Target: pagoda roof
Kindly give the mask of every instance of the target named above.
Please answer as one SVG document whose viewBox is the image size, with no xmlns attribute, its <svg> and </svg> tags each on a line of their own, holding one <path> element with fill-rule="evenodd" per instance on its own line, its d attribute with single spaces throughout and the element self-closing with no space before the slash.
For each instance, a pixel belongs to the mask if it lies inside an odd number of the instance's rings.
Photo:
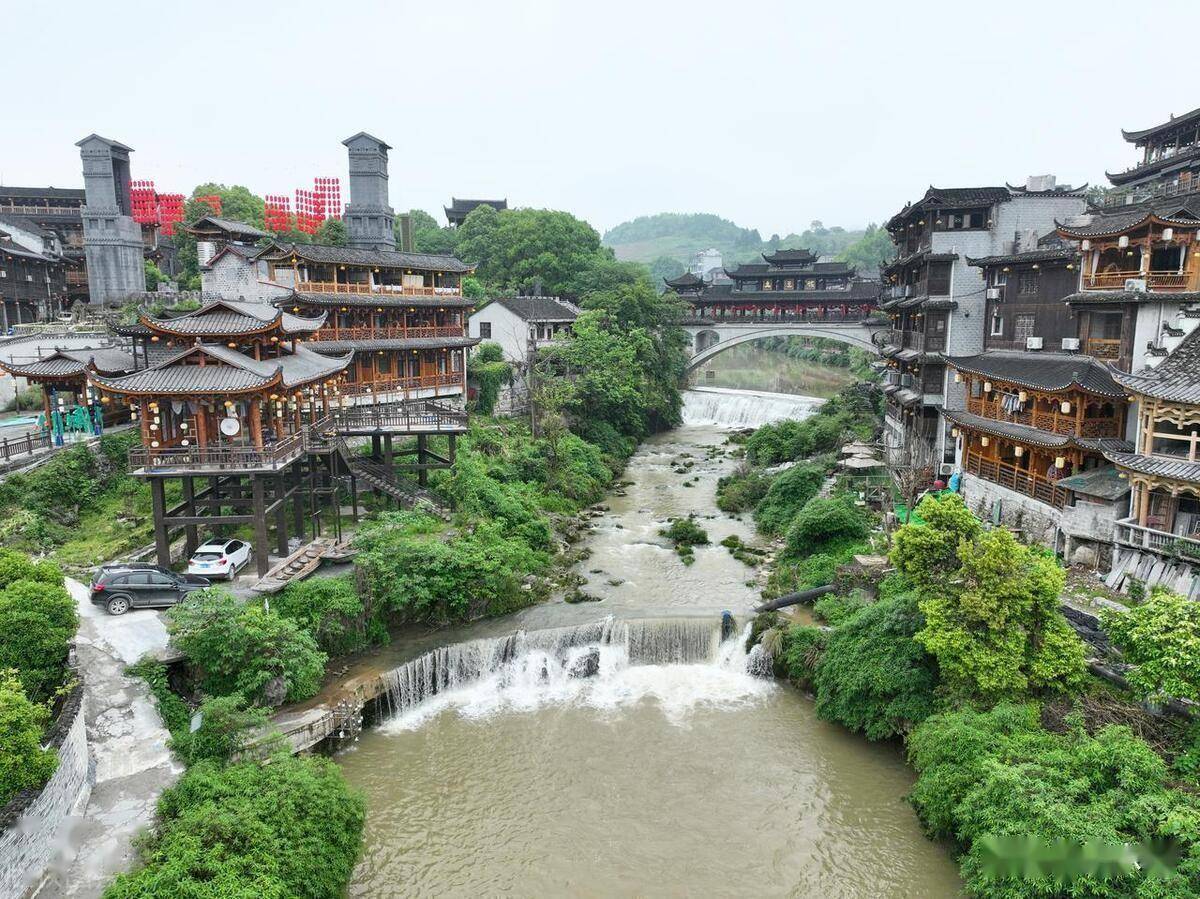
<svg viewBox="0 0 1200 899">
<path fill-rule="evenodd" d="M 784 277 L 788 276 L 801 277 L 820 275 L 828 276 L 853 275 L 855 271 L 854 267 L 844 262 L 817 262 L 807 265 L 778 265 L 771 263 L 740 263 L 736 269 L 724 268 L 726 275 L 732 279 L 767 277 Z"/>
<path fill-rule="evenodd" d="M 1118 207 L 1114 212 L 1092 211 L 1088 223 L 1075 224 L 1055 222 L 1057 233 L 1061 236 L 1072 239 L 1118 236 L 1143 227 L 1155 224 L 1166 226 L 1193 227 L 1200 223 L 1200 196 L 1167 199 L 1125 208 Z"/>
<path fill-rule="evenodd" d="M 1171 353 L 1156 366 L 1131 374 L 1112 368 L 1112 377 L 1129 392 L 1173 402 L 1189 404 L 1200 404 L 1200 377 L 1196 376 L 1200 369 L 1200 328 L 1192 330 Z"/>
<path fill-rule="evenodd" d="M 255 393 L 274 386 L 290 388 L 331 376 L 345 369 L 353 357 L 353 353 L 331 358 L 302 346 L 284 352 L 277 358 L 259 360 L 220 345 L 198 343 L 165 359 L 152 367 L 117 377 L 92 376 L 92 380 L 104 389 L 114 393 L 139 396 Z M 198 364 L 201 356 L 206 364 Z"/>
<path fill-rule="evenodd" d="M 1116 438 L 1087 438 L 1053 433 L 1027 425 L 987 418 L 960 410 L 943 409 L 944 417 L 955 423 L 971 430 L 1009 439 L 1025 444 L 1049 449 L 1078 448 L 1093 452 L 1128 452 L 1134 448 L 1131 442 Z"/>
<path fill-rule="evenodd" d="M 283 261 L 293 257 L 309 262 L 320 264 L 342 264 L 367 267 L 404 268 L 455 273 L 467 273 L 473 271 L 476 266 L 463 262 L 452 255 L 403 252 L 391 250 L 372 250 L 316 244 L 289 243 L 273 242 L 259 252 L 256 258 L 274 261 Z"/>
<path fill-rule="evenodd" d="M 439 338 L 393 338 L 338 340 L 316 340 L 305 344 L 310 350 L 325 355 L 339 355 L 347 352 L 358 351 L 433 349 L 445 348 L 450 349 L 464 348 L 474 346 L 481 342 L 481 338 L 463 337 Z"/>
<path fill-rule="evenodd" d="M 134 369 L 136 364 L 133 357 L 121 350 L 105 348 L 76 350 L 60 349 L 41 359 L 26 363 L 0 361 L 0 367 L 16 376 L 34 379 L 45 378 L 69 378 L 81 376 L 90 371 L 109 374 L 126 372 Z"/>
<path fill-rule="evenodd" d="M 239 238 L 256 240 L 273 237 L 270 233 L 245 223 L 212 215 L 205 215 L 183 229 L 189 233 L 211 229 L 221 231 Z"/>
<path fill-rule="evenodd" d="M 165 319 L 142 315 L 139 321 L 153 331 L 179 336 L 239 336 L 269 332 L 278 328 L 284 334 L 302 334 L 314 332 L 323 325 L 327 317 L 327 312 L 315 318 L 306 318 L 285 312 L 270 304 L 223 300 L 210 303 L 199 309 L 174 318 Z"/>
<path fill-rule="evenodd" d="M 772 254 L 762 254 L 762 258 L 771 265 L 786 265 L 792 263 L 808 263 L 815 262 L 818 257 L 806 248 L 794 248 L 792 249 L 778 249 Z"/>
<path fill-rule="evenodd" d="M 1128 142 L 1137 143 L 1151 137 L 1156 136 L 1170 131 L 1177 127 L 1192 124 L 1200 124 L 1200 107 L 1177 117 L 1172 115 L 1166 122 L 1145 129 L 1130 131 L 1122 129 L 1122 138 Z"/>
<path fill-rule="evenodd" d="M 1171 171 L 1175 169 L 1188 167 L 1200 158 L 1200 146 L 1196 146 L 1174 155 L 1161 158 L 1148 163 L 1143 163 L 1117 173 L 1105 172 L 1106 176 L 1113 185 L 1119 186 L 1143 179 L 1157 173 Z"/>
<path fill-rule="evenodd" d="M 942 356 L 945 362 L 959 371 L 994 379 L 1037 390 L 1056 392 L 1075 390 L 1095 395 L 1114 398 L 1124 397 L 1128 391 L 1115 381 L 1108 367 L 1090 356 L 1050 353 L 1028 353 L 1013 351 L 992 351 L 970 356 Z"/>
<path fill-rule="evenodd" d="M 987 267 L 1001 265 L 1019 265 L 1039 263 L 1070 262 L 1079 260 L 1079 252 L 1073 248 L 1045 248 L 1019 253 L 997 255 L 975 258 L 965 257 L 968 265 L 976 267 Z"/>
<path fill-rule="evenodd" d="M 663 278 L 664 282 L 668 287 L 675 289 L 695 289 L 703 287 L 706 281 L 689 271 L 676 278 L 672 279 Z"/>
<path fill-rule="evenodd" d="M 1200 484 L 1200 462 L 1191 462 L 1184 460 L 1166 458 L 1130 452 L 1104 452 L 1105 458 L 1120 468 L 1146 475 L 1195 484 Z"/>
<path fill-rule="evenodd" d="M 451 205 L 443 207 L 448 218 L 452 212 L 462 218 L 482 205 L 490 206 L 498 211 L 508 209 L 507 199 L 467 199 L 452 197 Z"/>
<path fill-rule="evenodd" d="M 291 295 L 274 302 L 281 307 L 304 304 L 312 306 L 337 307 L 375 307 L 394 308 L 398 307 L 421 308 L 472 308 L 475 304 L 475 300 L 456 294 L 450 294 L 443 296 L 408 296 L 383 292 L 345 293 L 334 293 L 299 291 L 293 291 Z"/>
<path fill-rule="evenodd" d="M 880 282 L 867 280 L 851 280 L 849 289 L 804 290 L 736 291 L 730 283 L 711 285 L 697 296 L 688 298 L 690 302 L 739 302 L 752 303 L 766 301 L 797 301 L 854 302 L 873 301 L 879 298 Z"/>
</svg>

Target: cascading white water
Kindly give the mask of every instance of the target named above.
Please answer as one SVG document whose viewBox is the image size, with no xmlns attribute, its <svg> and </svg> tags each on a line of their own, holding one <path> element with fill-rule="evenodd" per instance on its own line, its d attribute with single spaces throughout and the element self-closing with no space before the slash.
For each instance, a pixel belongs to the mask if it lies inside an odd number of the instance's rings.
<svg viewBox="0 0 1200 899">
<path fill-rule="evenodd" d="M 682 416 L 684 425 L 706 425 L 730 428 L 751 428 L 786 419 L 805 419 L 825 401 L 821 398 L 787 394 L 705 387 L 684 390 Z"/>
<path fill-rule="evenodd" d="M 676 618 L 618 621 L 611 618 L 585 625 L 519 633 L 499 638 L 470 641 L 436 649 L 387 673 L 381 704 L 392 717 L 383 730 L 409 730 L 448 707 L 467 717 L 482 717 L 502 711 L 531 710 L 550 704 L 573 703 L 609 709 L 647 699 L 657 702 L 669 719 L 678 720 L 696 706 L 742 704 L 767 694 L 776 687 L 763 677 L 757 652 L 745 653 L 747 628 L 722 640 L 722 623 L 717 619 Z"/>
</svg>

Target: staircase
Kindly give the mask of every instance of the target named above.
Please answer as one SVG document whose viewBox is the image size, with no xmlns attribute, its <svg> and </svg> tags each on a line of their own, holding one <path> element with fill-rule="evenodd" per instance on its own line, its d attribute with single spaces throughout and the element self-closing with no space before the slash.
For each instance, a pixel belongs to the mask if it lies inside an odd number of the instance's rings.
<svg viewBox="0 0 1200 899">
<path fill-rule="evenodd" d="M 358 480 L 396 500 L 403 505 L 410 508 L 422 505 L 429 507 L 438 512 L 446 512 L 447 508 L 443 500 L 431 491 L 397 478 L 394 472 L 385 465 L 373 459 L 353 453 L 341 436 L 328 439 L 329 446 L 337 455 L 345 469 Z"/>
</svg>

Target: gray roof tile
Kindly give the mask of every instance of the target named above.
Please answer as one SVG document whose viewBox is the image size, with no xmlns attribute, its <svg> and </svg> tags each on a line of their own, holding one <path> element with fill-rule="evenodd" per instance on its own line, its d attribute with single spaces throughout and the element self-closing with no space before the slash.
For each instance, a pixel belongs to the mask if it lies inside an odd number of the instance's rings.
<svg viewBox="0 0 1200 899">
<path fill-rule="evenodd" d="M 1127 391 L 1115 381 L 1107 366 L 1089 356 L 1051 353 L 1024 353 L 1016 351 L 991 351 L 982 354 L 967 356 L 943 356 L 946 362 L 957 370 L 1012 383 L 1033 389 L 1056 391 L 1077 389 L 1094 394 L 1111 397 L 1124 397 Z"/>
</svg>

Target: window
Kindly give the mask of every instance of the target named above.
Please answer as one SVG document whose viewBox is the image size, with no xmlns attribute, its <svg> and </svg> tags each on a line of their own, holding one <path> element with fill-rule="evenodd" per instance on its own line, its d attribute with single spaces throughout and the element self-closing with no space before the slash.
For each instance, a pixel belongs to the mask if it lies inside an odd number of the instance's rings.
<svg viewBox="0 0 1200 899">
<path fill-rule="evenodd" d="M 951 263 L 930 263 L 928 271 L 928 295 L 942 296 L 951 294 Z"/>
<path fill-rule="evenodd" d="M 993 312 L 990 325 L 990 336 L 1003 336 L 1003 316 L 998 312 Z"/>
<path fill-rule="evenodd" d="M 1034 336 L 1035 316 L 1031 314 L 1016 315 L 1014 326 L 1014 338 L 1019 341 Z"/>
<path fill-rule="evenodd" d="M 149 583 L 154 586 L 174 586 L 177 582 L 174 577 L 158 572 L 149 572 L 148 577 Z"/>
<path fill-rule="evenodd" d="M 478 336 L 481 338 L 492 338 L 492 322 L 479 322 L 479 332 Z"/>
<path fill-rule="evenodd" d="M 130 585 L 147 585 L 151 583 L 151 580 L 149 572 L 136 572 L 129 575 L 126 580 L 126 583 Z"/>
<path fill-rule="evenodd" d="M 1024 295 L 1037 294 L 1039 285 L 1039 272 L 1030 270 L 1021 272 L 1019 276 L 1018 293 Z"/>
<path fill-rule="evenodd" d="M 386 355 L 376 355 L 376 370 L 381 373 L 386 373 L 390 372 L 390 356 Z"/>
<path fill-rule="evenodd" d="M 999 270 L 994 270 L 992 273 L 992 286 L 1001 288 L 1007 286 L 1007 273 Z"/>
</svg>

